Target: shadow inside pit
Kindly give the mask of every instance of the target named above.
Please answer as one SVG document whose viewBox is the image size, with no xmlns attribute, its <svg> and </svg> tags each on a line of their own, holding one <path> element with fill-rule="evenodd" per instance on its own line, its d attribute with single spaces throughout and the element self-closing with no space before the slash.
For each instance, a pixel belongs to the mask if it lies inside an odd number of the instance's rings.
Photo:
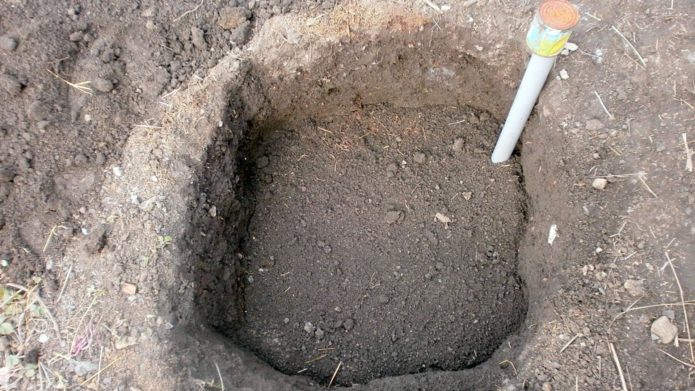
<svg viewBox="0 0 695 391">
<path fill-rule="evenodd" d="M 336 381 L 341 384 L 365 383 L 373 379 L 434 369 L 457 370 L 483 363 L 509 334 L 514 333 L 523 322 L 527 304 L 523 284 L 516 272 L 516 250 L 525 224 L 525 196 L 520 164 L 514 162 L 508 167 L 491 166 L 488 159 L 499 125 L 496 119 L 511 93 L 495 80 L 495 71 L 469 55 L 449 50 L 446 42 L 422 33 L 398 37 L 382 36 L 352 46 L 329 48 L 314 68 L 288 80 L 277 80 L 263 67 L 253 67 L 241 92 L 231 97 L 226 118 L 200 172 L 187 238 L 192 263 L 185 272 L 195 279 L 197 317 L 286 374 L 303 373 L 325 384 L 339 362 L 344 366 Z M 435 44 L 426 49 L 408 44 L 425 38 Z"/>
</svg>

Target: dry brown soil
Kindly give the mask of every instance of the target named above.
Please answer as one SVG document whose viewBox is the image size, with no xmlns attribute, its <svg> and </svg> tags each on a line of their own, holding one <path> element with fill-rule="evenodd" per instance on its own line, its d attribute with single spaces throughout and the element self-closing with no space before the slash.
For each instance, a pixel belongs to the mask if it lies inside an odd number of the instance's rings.
<svg viewBox="0 0 695 391">
<path fill-rule="evenodd" d="M 536 4 L 493 0 L 440 2 L 352 1 L 113 1 L 50 2 L 7 0 L 0 9 L 0 389 L 176 389 L 311 390 L 329 386 L 373 390 L 692 390 L 695 253 L 695 177 L 688 163 L 695 145 L 695 19 L 688 1 L 577 2 L 583 20 L 571 40 L 579 49 L 559 56 L 512 161 L 495 167 L 487 159 L 528 58 L 522 39 Z M 674 343 L 658 343 L 649 328 L 661 316 L 678 333 Z M 554 224 L 559 235 L 549 244 L 548 231 Z M 596 179 L 606 179 L 606 186 L 591 187 Z"/>
</svg>

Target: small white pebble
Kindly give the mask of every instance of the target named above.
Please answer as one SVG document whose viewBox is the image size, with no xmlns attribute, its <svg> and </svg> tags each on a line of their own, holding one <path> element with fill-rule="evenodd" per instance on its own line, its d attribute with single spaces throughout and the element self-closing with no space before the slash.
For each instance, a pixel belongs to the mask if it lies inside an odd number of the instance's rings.
<svg viewBox="0 0 695 391">
<path fill-rule="evenodd" d="M 578 45 L 574 43 L 571 42 L 567 42 L 564 47 L 566 49 L 571 52 L 573 52 L 577 50 L 578 49 Z"/>
<path fill-rule="evenodd" d="M 47 342 L 48 342 L 49 338 L 46 334 L 41 334 L 38 339 L 39 342 L 43 344 Z"/>
<path fill-rule="evenodd" d="M 608 182 L 607 181 L 605 178 L 595 178 L 592 182 L 592 187 L 598 190 L 604 190 L 606 187 Z"/>
<path fill-rule="evenodd" d="M 549 229 L 548 238 L 547 240 L 548 244 L 552 246 L 552 245 L 557 237 L 558 235 L 557 230 L 557 226 L 556 224 L 552 224 Z"/>
<path fill-rule="evenodd" d="M 569 75 L 567 71 L 565 69 L 561 69 L 559 73 L 562 80 L 566 80 L 569 79 Z"/>
<path fill-rule="evenodd" d="M 123 173 L 122 169 L 118 166 L 114 166 L 112 169 L 113 174 L 117 177 L 121 177 L 123 174 Z"/>
</svg>

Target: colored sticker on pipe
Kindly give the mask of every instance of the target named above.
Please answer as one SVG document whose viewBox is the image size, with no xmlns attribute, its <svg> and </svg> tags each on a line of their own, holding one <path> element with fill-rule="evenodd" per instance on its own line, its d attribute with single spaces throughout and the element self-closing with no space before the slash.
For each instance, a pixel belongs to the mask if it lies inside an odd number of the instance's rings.
<svg viewBox="0 0 695 391">
<path fill-rule="evenodd" d="M 553 57 L 560 53 L 571 34 L 571 29 L 575 27 L 579 21 L 579 12 L 572 4 L 565 0 L 546 0 L 541 5 L 532 22 L 527 35 L 527 45 L 532 52 L 538 55 L 546 57 Z"/>
</svg>

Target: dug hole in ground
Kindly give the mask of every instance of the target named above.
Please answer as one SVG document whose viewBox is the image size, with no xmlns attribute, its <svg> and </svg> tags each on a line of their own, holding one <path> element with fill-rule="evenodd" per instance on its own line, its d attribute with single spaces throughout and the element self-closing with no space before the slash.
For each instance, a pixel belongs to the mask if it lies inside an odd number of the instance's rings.
<svg viewBox="0 0 695 391">
<path fill-rule="evenodd" d="M 261 6 L 194 5 L 156 13 L 145 6 L 124 11 L 125 19 L 138 14 L 153 23 L 100 34 L 94 19 L 92 41 L 79 37 L 78 62 L 35 83 L 28 64 L 13 62 L 27 51 L 35 30 L 15 27 L 17 48 L 5 48 L 3 74 L 16 74 L 20 89 L 5 88 L 9 104 L 4 115 L 3 205 L 3 366 L 0 379 L 8 389 L 74 388 L 105 389 L 319 389 L 327 387 L 378 390 L 665 389 L 688 389 L 693 361 L 687 316 L 693 269 L 687 262 L 692 246 L 693 183 L 688 128 L 693 122 L 692 59 L 683 50 L 667 65 L 660 58 L 689 36 L 687 11 L 658 5 L 651 9 L 654 36 L 624 34 L 630 23 L 608 21 L 614 10 L 579 4 L 584 16 L 573 40 L 580 48 L 560 56 L 512 160 L 493 166 L 489 157 L 528 57 L 522 37 L 534 6 L 513 6 L 501 12 L 495 2 L 453 3 L 445 9 L 434 3 L 350 2 L 298 10 L 264 20 Z M 177 49 L 169 38 L 160 49 L 142 48 L 177 29 L 188 31 L 178 78 L 171 62 L 166 67 L 171 83 L 133 54 Z M 204 22 L 208 18 L 223 27 L 231 14 L 253 22 L 253 38 L 219 54 L 210 54 L 227 35 Z M 122 78 L 109 86 L 79 83 L 98 73 L 106 60 Z M 82 134 L 96 145 L 78 160 L 65 146 Z M 633 6 L 624 16 L 639 26 L 643 9 Z M 206 67 L 191 52 L 206 47 Z M 649 77 L 657 73 L 674 81 L 660 85 Z M 134 87 L 141 68 L 142 80 L 154 90 Z M 111 50 L 107 40 L 126 42 L 122 49 Z M 138 31 L 148 38 L 143 45 L 131 39 Z"/>
</svg>

